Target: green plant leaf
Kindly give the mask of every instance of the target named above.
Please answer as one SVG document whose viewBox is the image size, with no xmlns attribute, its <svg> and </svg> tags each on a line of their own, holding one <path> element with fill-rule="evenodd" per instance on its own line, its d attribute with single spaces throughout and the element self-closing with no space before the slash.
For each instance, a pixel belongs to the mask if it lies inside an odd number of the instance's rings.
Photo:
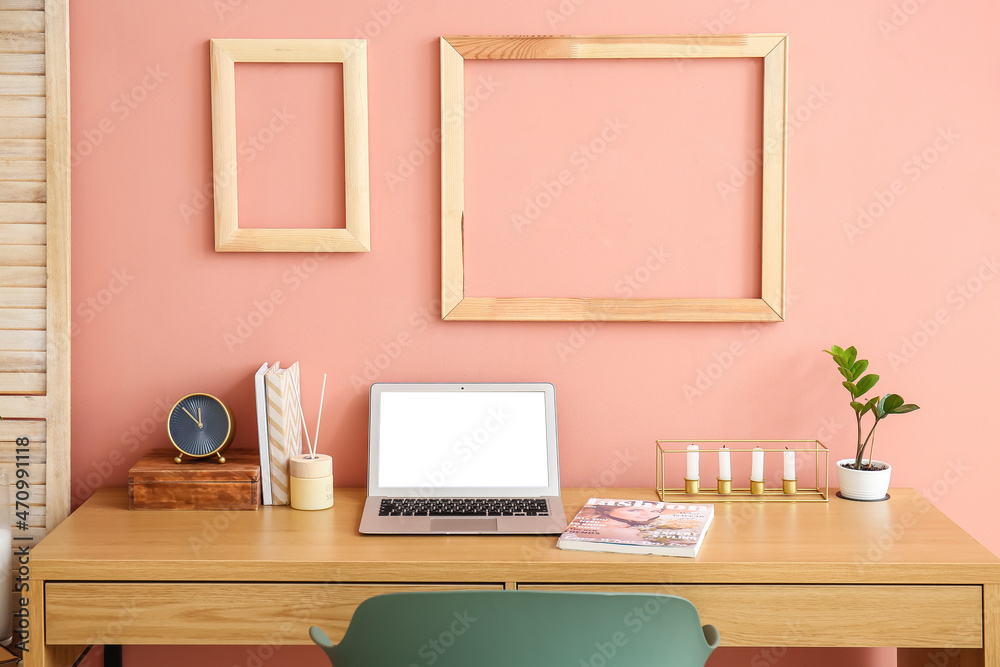
<svg viewBox="0 0 1000 667">
<path fill-rule="evenodd" d="M 842 355 L 844 351 L 842 348 L 836 345 L 832 345 L 830 350 L 826 351 L 835 356 Z"/>
<path fill-rule="evenodd" d="M 868 360 L 861 359 L 857 361 L 851 368 L 851 372 L 854 377 L 851 379 L 855 379 L 863 374 L 867 368 L 869 364 Z"/>
<path fill-rule="evenodd" d="M 883 418 L 885 414 L 883 407 L 884 402 L 887 395 L 885 396 L 878 396 L 874 397 L 874 402 L 872 407 L 872 411 L 876 416 L 877 420 Z"/>
<path fill-rule="evenodd" d="M 850 371 L 842 366 L 838 366 L 838 370 L 842 375 L 844 377 L 849 381 L 853 381 L 855 378 Z"/>
<path fill-rule="evenodd" d="M 887 412 L 890 414 L 903 414 L 917 410 L 919 406 L 912 404 L 905 404 Z"/>
<path fill-rule="evenodd" d="M 891 413 L 904 404 L 903 398 L 897 394 L 887 394 L 880 407 L 883 412 L 887 413 Z"/>
<path fill-rule="evenodd" d="M 841 384 L 850 391 L 852 395 L 852 397 L 857 398 L 858 394 L 856 393 L 857 387 L 851 382 L 845 381 Z"/>
<path fill-rule="evenodd" d="M 861 378 L 857 383 L 857 392 L 856 397 L 864 394 L 871 390 L 879 380 L 879 376 L 876 374 L 868 374 Z"/>
<path fill-rule="evenodd" d="M 845 362 L 846 361 L 845 365 L 849 367 L 854 365 L 857 355 L 857 351 L 855 347 L 851 346 L 844 351 Z"/>
<path fill-rule="evenodd" d="M 862 415 L 865 409 L 865 405 L 859 402 L 855 401 L 851 401 L 850 404 L 851 406 L 859 416 Z"/>
</svg>

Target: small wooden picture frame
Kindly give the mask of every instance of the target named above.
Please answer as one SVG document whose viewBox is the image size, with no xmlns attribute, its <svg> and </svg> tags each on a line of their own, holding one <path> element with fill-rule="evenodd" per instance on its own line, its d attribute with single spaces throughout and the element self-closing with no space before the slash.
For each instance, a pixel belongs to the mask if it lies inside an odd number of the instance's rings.
<svg viewBox="0 0 1000 667">
<path fill-rule="evenodd" d="M 211 78 L 215 223 L 215 250 L 222 252 L 368 252 L 370 248 L 370 231 L 366 39 L 212 39 L 211 44 Z M 344 87 L 344 123 L 346 228 L 328 229 L 240 229 L 238 222 L 235 64 L 239 62 L 274 63 L 342 63 Z"/>
<path fill-rule="evenodd" d="M 442 188 L 442 318 L 446 320 L 569 321 L 599 320 L 620 321 L 690 321 L 709 322 L 782 321 L 784 317 L 785 257 L 785 195 L 787 103 L 787 37 L 783 34 L 754 34 L 748 35 L 634 36 L 504 36 L 441 38 Z M 464 170 L 464 61 L 472 59 L 534 59 L 725 58 L 763 58 L 762 211 L 761 298 L 590 298 L 466 297 L 464 291 L 463 225 L 469 223 L 465 218 Z"/>
</svg>

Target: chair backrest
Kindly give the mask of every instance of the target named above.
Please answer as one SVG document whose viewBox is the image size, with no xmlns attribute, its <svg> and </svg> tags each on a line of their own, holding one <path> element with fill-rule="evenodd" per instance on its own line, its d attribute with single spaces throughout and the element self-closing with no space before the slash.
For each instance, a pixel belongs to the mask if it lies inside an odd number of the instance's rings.
<svg viewBox="0 0 1000 667">
<path fill-rule="evenodd" d="M 441 592 L 385 594 L 368 599 L 358 607 L 342 641 L 334 646 L 320 628 L 310 628 L 310 636 L 327 654 L 334 667 L 427 667 L 549 667 L 560 665 L 571 667 L 650 667 L 659 665 L 675 667 L 702 667 L 719 642 L 718 632 L 710 625 L 702 627 L 696 609 L 688 600 L 671 595 L 518 591 L 447 591 Z"/>
</svg>

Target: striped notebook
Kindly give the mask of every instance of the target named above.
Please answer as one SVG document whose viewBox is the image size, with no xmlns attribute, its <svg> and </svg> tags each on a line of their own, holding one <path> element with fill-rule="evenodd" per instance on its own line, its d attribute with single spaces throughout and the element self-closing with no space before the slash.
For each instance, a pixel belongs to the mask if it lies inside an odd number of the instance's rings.
<svg viewBox="0 0 1000 667">
<path fill-rule="evenodd" d="M 301 453 L 303 420 L 299 400 L 299 367 L 297 362 L 282 370 L 277 363 L 265 372 L 264 376 L 267 407 L 267 426 L 272 505 L 289 505 L 289 485 L 288 462 L 290 457 Z"/>
</svg>

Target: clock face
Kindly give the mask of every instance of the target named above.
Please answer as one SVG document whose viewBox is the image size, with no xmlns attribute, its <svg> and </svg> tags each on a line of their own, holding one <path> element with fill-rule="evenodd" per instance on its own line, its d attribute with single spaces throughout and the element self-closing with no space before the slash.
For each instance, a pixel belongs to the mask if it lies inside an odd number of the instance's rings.
<svg viewBox="0 0 1000 667">
<path fill-rule="evenodd" d="M 168 433 L 171 440 L 178 449 L 189 456 L 198 457 L 208 456 L 222 449 L 232 441 L 235 425 L 227 408 L 216 398 L 206 394 L 192 394 L 179 400 L 171 412 L 168 421 Z"/>
</svg>

